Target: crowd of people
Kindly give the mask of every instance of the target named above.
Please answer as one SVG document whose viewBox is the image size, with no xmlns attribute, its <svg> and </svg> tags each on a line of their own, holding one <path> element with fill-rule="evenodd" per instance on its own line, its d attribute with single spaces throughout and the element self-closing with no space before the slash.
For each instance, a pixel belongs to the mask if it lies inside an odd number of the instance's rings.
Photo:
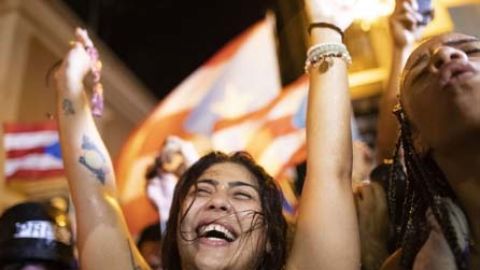
<svg viewBox="0 0 480 270">
<path fill-rule="evenodd" d="M 92 60 L 88 50 L 92 45 L 85 31 L 77 29 L 74 42 L 56 73 L 58 111 L 57 116 L 66 173 L 76 214 L 76 237 L 47 205 L 27 203 L 7 210 L 0 219 L 0 269 L 37 270 L 60 269 L 259 269 L 366 269 L 456 269 L 480 269 L 480 255 L 476 245 L 480 238 L 480 200 L 476 192 L 480 190 L 480 149 L 476 149 L 480 124 L 480 39 L 460 33 L 448 33 L 423 41 L 416 47 L 426 23 L 433 18 L 433 12 L 420 12 L 417 0 L 398 0 L 389 22 L 393 44 L 390 74 L 380 105 L 376 149 L 376 167 L 371 171 L 368 181 L 352 184 L 352 162 L 351 109 L 347 71 L 352 60 L 343 41 L 345 31 L 353 21 L 354 1 L 330 0 L 305 0 L 305 7 L 310 23 L 308 28 L 310 43 L 305 68 L 309 78 L 307 120 L 307 171 L 295 224 L 288 224 L 283 215 L 281 193 L 273 178 L 245 152 L 225 153 L 215 151 L 199 158 L 192 146 L 178 138 L 170 137 L 147 174 L 147 193 L 163 219 L 144 230 L 136 243 L 130 234 L 115 196 L 115 180 L 112 163 L 95 125 L 83 83 L 92 70 Z M 76 109 L 65 110 L 66 102 Z"/>
</svg>

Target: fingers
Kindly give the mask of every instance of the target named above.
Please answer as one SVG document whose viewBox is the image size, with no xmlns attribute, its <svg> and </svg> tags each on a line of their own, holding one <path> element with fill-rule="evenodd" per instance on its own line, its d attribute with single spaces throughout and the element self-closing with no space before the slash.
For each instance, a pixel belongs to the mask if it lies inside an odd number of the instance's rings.
<svg viewBox="0 0 480 270">
<path fill-rule="evenodd" d="M 71 49 L 69 53 L 68 54 L 76 53 L 83 54 L 81 51 L 85 52 L 85 54 L 88 54 L 86 48 L 89 47 L 94 47 L 93 43 L 89 37 L 87 31 L 81 28 L 77 28 L 76 27 L 74 37 L 75 35 L 75 40 L 71 41 L 70 40 L 70 45 Z M 101 63 L 98 63 L 98 68 L 101 69 Z"/>
<path fill-rule="evenodd" d="M 416 18 L 411 14 L 407 13 L 397 17 L 397 20 L 402 24 L 405 29 L 410 31 L 414 31 L 417 25 L 419 20 Z"/>
<path fill-rule="evenodd" d="M 93 43 L 89 36 L 86 30 L 81 28 L 76 28 L 75 32 L 75 36 L 76 40 L 86 47 L 94 47 Z"/>
<path fill-rule="evenodd" d="M 418 11 L 419 7 L 418 2 L 417 0 L 411 0 L 409 1 L 413 9 L 413 10 Z"/>
<path fill-rule="evenodd" d="M 58 89 L 62 91 L 69 91 L 74 92 L 83 91 L 83 82 L 88 73 L 92 71 L 92 66 L 95 66 L 99 70 L 101 69 L 97 63 L 97 65 L 91 64 L 98 62 L 93 62 L 86 48 L 87 45 L 94 46 L 84 29 L 76 28 L 74 36 L 74 40 L 70 42 L 70 48 L 63 59 L 61 64 L 54 74 L 57 81 Z"/>
<path fill-rule="evenodd" d="M 174 136 L 168 136 L 165 141 L 163 147 L 161 151 L 163 153 L 175 153 L 180 151 L 182 142 L 178 137 Z"/>
<path fill-rule="evenodd" d="M 411 0 L 404 0 L 400 3 L 397 3 L 396 9 L 393 15 L 393 17 L 397 19 L 403 23 L 406 23 L 403 25 L 411 25 L 415 26 L 419 22 L 423 20 L 423 16 L 418 12 L 418 6 L 416 1 L 415 0 L 409 1 Z"/>
<path fill-rule="evenodd" d="M 188 167 L 198 160 L 199 157 L 194 145 L 190 141 L 184 140 L 179 137 L 172 135 L 171 135 L 166 138 L 164 145 L 163 152 L 172 152 L 179 153 L 185 158 L 186 162 L 186 164 Z"/>
<path fill-rule="evenodd" d="M 395 9 L 397 10 L 406 8 L 405 7 L 405 5 L 411 6 L 414 10 L 418 10 L 418 4 L 417 0 L 397 0 L 395 5 Z"/>
<path fill-rule="evenodd" d="M 84 65 L 88 67 L 89 65 L 88 63 L 90 60 L 88 56 L 85 51 L 83 43 L 82 43 L 78 41 L 71 41 L 70 44 L 70 48 L 62 62 L 62 68 L 65 68 L 73 66 L 78 67 L 80 71 L 84 69 L 83 68 L 79 68 L 85 66 Z"/>
</svg>

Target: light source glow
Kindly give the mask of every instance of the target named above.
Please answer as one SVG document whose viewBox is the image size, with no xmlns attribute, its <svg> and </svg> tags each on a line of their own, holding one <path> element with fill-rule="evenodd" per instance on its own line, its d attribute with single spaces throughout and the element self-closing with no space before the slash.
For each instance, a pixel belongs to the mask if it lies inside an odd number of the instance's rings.
<svg viewBox="0 0 480 270">
<path fill-rule="evenodd" d="M 370 26 L 380 18 L 388 15 L 392 13 L 394 9 L 395 5 L 395 0 L 359 0 L 355 8 L 355 19 L 359 22 L 362 29 L 366 31 L 369 30 Z"/>
</svg>

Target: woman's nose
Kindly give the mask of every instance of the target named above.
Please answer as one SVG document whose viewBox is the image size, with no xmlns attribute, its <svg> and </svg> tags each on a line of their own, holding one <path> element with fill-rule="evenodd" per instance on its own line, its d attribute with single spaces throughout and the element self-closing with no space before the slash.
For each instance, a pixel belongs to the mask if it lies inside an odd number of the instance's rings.
<svg viewBox="0 0 480 270">
<path fill-rule="evenodd" d="M 429 64 L 430 71 L 434 73 L 438 73 L 443 66 L 449 63 L 456 61 L 462 62 L 464 61 L 468 61 L 468 56 L 463 51 L 453 47 L 447 46 L 441 46 L 435 50 Z"/>
<path fill-rule="evenodd" d="M 218 210 L 227 212 L 230 211 L 231 207 L 230 201 L 227 192 L 220 190 L 218 190 L 212 194 L 211 198 L 208 205 L 208 209 L 214 210 Z"/>
</svg>

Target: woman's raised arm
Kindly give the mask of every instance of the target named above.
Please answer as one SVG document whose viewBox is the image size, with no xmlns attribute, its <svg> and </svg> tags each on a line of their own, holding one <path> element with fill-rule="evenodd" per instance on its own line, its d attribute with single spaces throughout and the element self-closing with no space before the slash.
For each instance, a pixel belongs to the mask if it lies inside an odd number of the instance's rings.
<svg viewBox="0 0 480 270">
<path fill-rule="evenodd" d="M 389 18 L 390 32 L 392 43 L 391 62 L 389 75 L 384 93 L 379 104 L 379 110 L 377 128 L 376 156 L 377 164 L 382 164 L 385 159 L 392 159 L 398 135 L 399 127 L 393 113 L 394 106 L 398 103 L 399 85 L 403 68 L 413 48 L 415 42 L 419 40 L 426 26 L 420 23 L 423 19 L 422 15 L 418 12 L 418 5 L 416 0 L 396 0 L 396 5 L 394 11 Z"/>
<path fill-rule="evenodd" d="M 360 269 L 360 252 L 358 227 L 351 186 L 352 142 L 350 126 L 351 109 L 347 73 L 349 55 L 342 41 L 343 32 L 352 22 L 353 4 L 348 0 L 306 0 L 306 6 L 311 22 L 309 29 L 310 33 L 311 48 L 308 53 L 306 67 L 310 77 L 309 98 L 307 117 L 307 174 L 300 205 L 297 228 L 291 255 L 288 262 L 288 269 L 337 269 L 341 270 Z"/>
<path fill-rule="evenodd" d="M 132 241 L 116 198 L 115 189 L 115 178 L 111 160 L 94 123 L 88 99 L 84 91 L 84 79 L 90 71 L 93 62 L 87 52 L 87 48 L 92 48 L 92 44 L 84 30 L 76 29 L 75 40 L 56 74 L 57 90 L 57 114 L 60 131 L 60 137 L 66 173 L 76 212 L 77 230 L 77 245 L 79 252 L 81 268 L 86 270 L 97 269 L 130 269 L 148 269 Z"/>
</svg>

